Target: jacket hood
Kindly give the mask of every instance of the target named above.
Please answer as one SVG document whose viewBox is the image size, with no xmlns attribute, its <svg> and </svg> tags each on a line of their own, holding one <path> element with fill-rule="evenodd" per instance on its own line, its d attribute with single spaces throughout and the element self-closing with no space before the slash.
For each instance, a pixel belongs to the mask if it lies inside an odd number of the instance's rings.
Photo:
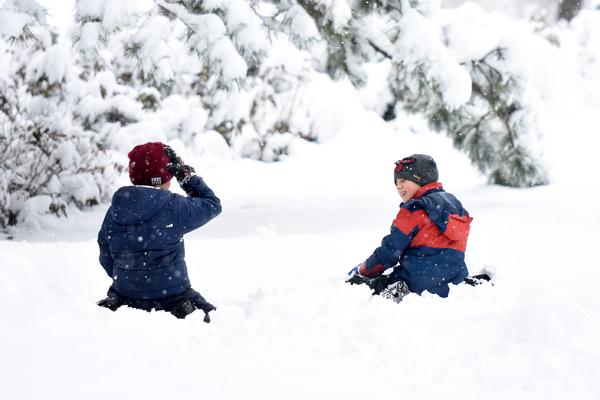
<svg viewBox="0 0 600 400">
<path fill-rule="evenodd" d="M 128 186 L 118 189 L 115 193 L 112 199 L 111 213 L 115 222 L 121 225 L 137 224 L 148 220 L 157 214 L 166 204 L 170 199 L 173 194 L 166 190 L 156 189 L 148 187 L 132 186 Z"/>
<path fill-rule="evenodd" d="M 427 213 L 429 218 L 434 222 L 442 233 L 449 237 L 453 234 L 455 228 L 448 230 L 450 225 L 461 224 L 469 224 L 472 219 L 459 201 L 451 194 L 444 191 L 441 184 L 435 183 L 423 187 L 421 192 L 407 203 L 408 209 L 423 209 Z"/>
</svg>

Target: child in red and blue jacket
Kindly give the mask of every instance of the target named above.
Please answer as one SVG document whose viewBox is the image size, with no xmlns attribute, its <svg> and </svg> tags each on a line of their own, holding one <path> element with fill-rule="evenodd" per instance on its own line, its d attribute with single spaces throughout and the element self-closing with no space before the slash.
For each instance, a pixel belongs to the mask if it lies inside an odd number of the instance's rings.
<svg viewBox="0 0 600 400">
<path fill-rule="evenodd" d="M 472 219 L 456 197 L 444 191 L 442 184 L 438 182 L 438 171 L 435 161 L 429 155 L 414 154 L 396 162 L 394 173 L 394 180 L 399 194 L 403 200 L 398 213 L 392 224 L 390 234 L 384 237 L 381 244 L 367 260 L 350 271 L 348 282 L 353 283 L 368 283 L 373 278 L 379 277 L 388 269 L 393 268 L 392 273 L 385 277 L 385 285 L 388 290 L 371 286 L 376 293 L 391 297 L 398 301 L 409 292 L 421 293 L 427 291 L 447 298 L 449 291 L 449 284 L 459 284 L 469 275 L 465 261 L 465 253 L 470 225 Z M 396 292 L 388 293 L 393 286 Z"/>
</svg>

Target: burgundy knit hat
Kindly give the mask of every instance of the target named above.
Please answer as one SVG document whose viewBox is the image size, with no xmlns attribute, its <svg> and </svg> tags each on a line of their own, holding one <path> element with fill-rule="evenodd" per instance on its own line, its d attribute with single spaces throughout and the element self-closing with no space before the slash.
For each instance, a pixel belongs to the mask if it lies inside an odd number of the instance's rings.
<svg viewBox="0 0 600 400">
<path fill-rule="evenodd" d="M 131 182 L 135 185 L 142 185 L 157 186 L 165 183 L 171 180 L 173 175 L 168 171 L 166 167 L 170 160 L 164 150 L 164 144 L 160 142 L 151 142 L 136 146 L 128 153 L 129 161 L 129 175 Z"/>
</svg>

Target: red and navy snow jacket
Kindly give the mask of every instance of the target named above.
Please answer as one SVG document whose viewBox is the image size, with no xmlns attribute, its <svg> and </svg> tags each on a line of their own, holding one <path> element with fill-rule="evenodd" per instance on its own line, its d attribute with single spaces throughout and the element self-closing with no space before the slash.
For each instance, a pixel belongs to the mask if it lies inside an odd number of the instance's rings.
<svg viewBox="0 0 600 400">
<path fill-rule="evenodd" d="M 215 217 L 221 212 L 220 201 L 199 176 L 193 176 L 185 185 L 184 190 L 188 193 L 189 198 L 172 192 L 143 186 L 128 186 L 120 188 L 113 197 L 111 206 L 107 212 L 98 236 L 100 251 L 99 262 L 113 280 L 112 287 L 118 294 L 134 299 L 159 299 L 180 294 L 191 287 L 184 257 L 183 235 L 202 226 Z"/>
<path fill-rule="evenodd" d="M 394 268 L 390 276 L 390 282 L 401 280 L 405 281 L 412 292 L 421 293 L 426 290 L 444 297 L 449 293 L 448 283 L 459 284 L 469 275 L 464 258 L 470 226 L 472 219 L 455 196 L 444 191 L 440 182 L 434 182 L 420 188 L 413 198 L 400 206 L 400 210 L 392 224 L 390 234 L 384 237 L 381 244 L 359 268 L 359 273 L 364 276 L 371 277 L 380 275 L 389 268 Z"/>
</svg>

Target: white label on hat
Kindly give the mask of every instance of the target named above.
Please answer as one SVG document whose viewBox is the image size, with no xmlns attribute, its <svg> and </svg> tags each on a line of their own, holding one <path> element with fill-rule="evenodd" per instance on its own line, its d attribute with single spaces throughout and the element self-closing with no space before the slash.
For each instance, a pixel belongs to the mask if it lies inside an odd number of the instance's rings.
<svg viewBox="0 0 600 400">
<path fill-rule="evenodd" d="M 151 180 L 151 184 L 154 185 L 161 185 L 162 181 L 161 177 L 152 177 Z"/>
</svg>

